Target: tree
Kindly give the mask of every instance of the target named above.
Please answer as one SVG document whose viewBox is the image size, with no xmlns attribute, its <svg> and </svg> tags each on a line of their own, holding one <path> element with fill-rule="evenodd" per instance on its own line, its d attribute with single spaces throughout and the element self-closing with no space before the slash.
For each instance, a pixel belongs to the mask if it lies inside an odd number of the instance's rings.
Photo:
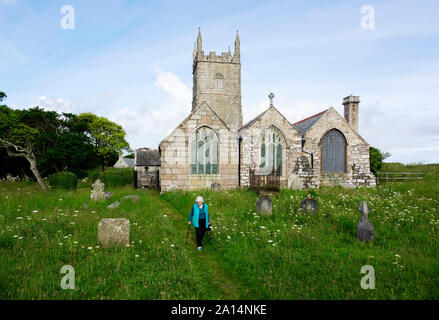
<svg viewBox="0 0 439 320">
<path fill-rule="evenodd" d="M 6 151 L 9 157 L 19 157 L 24 158 L 29 162 L 31 170 L 44 192 L 48 191 L 37 168 L 37 159 L 33 150 L 33 147 L 35 143 L 35 138 L 38 132 L 37 130 L 21 122 L 18 112 L 9 108 L 5 104 L 0 107 L 0 146 L 7 150 Z"/>
<path fill-rule="evenodd" d="M 386 153 L 382 153 L 379 149 L 372 147 L 370 147 L 370 168 L 372 172 L 376 175 L 379 170 L 381 169 L 383 164 L 383 160 L 391 156 L 391 154 L 387 152 Z"/>
<path fill-rule="evenodd" d="M 101 166 L 101 171 L 105 171 L 105 164 L 111 160 L 115 153 L 120 154 L 124 150 L 130 151 L 129 145 L 125 138 L 126 133 L 121 126 L 103 117 L 99 117 L 91 113 L 83 113 L 78 116 L 78 120 L 86 123 L 88 136 L 90 137 Z"/>
</svg>

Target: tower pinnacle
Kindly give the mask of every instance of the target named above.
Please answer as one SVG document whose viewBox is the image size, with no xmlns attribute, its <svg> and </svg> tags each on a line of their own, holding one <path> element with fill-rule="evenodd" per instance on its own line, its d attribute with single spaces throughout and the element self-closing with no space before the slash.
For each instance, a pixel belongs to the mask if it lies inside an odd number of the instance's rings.
<svg viewBox="0 0 439 320">
<path fill-rule="evenodd" d="M 234 56 L 235 56 L 239 57 L 240 55 L 240 43 L 239 34 L 238 30 L 236 34 L 235 45 L 235 49 Z"/>
<path fill-rule="evenodd" d="M 200 28 L 198 28 L 197 44 L 197 52 L 201 52 L 202 50 L 202 40 Z"/>
</svg>

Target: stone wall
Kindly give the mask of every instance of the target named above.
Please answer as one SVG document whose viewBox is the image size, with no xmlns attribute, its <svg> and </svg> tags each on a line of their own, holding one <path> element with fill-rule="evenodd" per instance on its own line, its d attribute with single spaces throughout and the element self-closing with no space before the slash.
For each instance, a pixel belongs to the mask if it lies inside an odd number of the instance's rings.
<svg viewBox="0 0 439 320">
<path fill-rule="evenodd" d="M 160 180 L 159 182 L 160 166 L 135 166 L 136 175 L 137 179 L 137 188 L 159 188 Z"/>
<path fill-rule="evenodd" d="M 241 66 L 239 57 L 233 56 L 229 53 L 223 53 L 219 56 L 212 52 L 205 56 L 203 50 L 194 56 L 193 87 L 193 109 L 202 103 L 207 102 L 227 124 L 232 129 L 239 129 L 242 125 L 241 87 Z M 218 73 L 222 74 L 224 78 L 224 86 L 221 90 L 214 87 L 214 79 Z"/>
<path fill-rule="evenodd" d="M 286 187 L 288 179 L 288 175 L 292 173 L 296 165 L 296 159 L 301 152 L 300 150 L 301 136 L 275 107 L 271 107 L 262 114 L 250 125 L 241 129 L 239 133 L 242 138 L 241 145 L 241 186 L 249 186 L 250 182 L 250 178 L 249 173 L 251 169 L 259 168 L 260 160 L 261 136 L 264 130 L 274 126 L 281 134 L 284 145 L 282 159 L 283 173 L 281 177 L 281 186 Z"/>
<path fill-rule="evenodd" d="M 210 188 L 211 184 L 216 181 L 221 184 L 222 188 L 227 189 L 238 187 L 238 148 L 237 131 L 229 129 L 225 123 L 206 102 L 195 108 L 187 118 L 166 138 L 160 143 L 161 157 L 160 182 L 161 192 L 168 191 L 174 188 L 188 190 L 206 188 Z M 199 175 L 190 173 L 190 151 L 189 140 L 192 133 L 201 126 L 207 126 L 215 131 L 218 136 L 218 174 L 209 174 Z"/>
<path fill-rule="evenodd" d="M 369 146 L 363 138 L 353 130 L 346 120 L 337 113 L 335 109 L 331 107 L 306 134 L 306 141 L 304 149 L 314 154 L 314 171 L 319 177 L 321 183 L 323 180 L 323 176 L 321 173 L 321 141 L 323 136 L 331 129 L 336 129 L 342 132 L 347 142 L 346 151 L 346 173 L 338 176 L 339 179 L 358 185 L 372 186 L 376 184 L 375 176 L 370 172 L 369 153 Z M 352 170 L 356 167 L 356 171 Z"/>
</svg>

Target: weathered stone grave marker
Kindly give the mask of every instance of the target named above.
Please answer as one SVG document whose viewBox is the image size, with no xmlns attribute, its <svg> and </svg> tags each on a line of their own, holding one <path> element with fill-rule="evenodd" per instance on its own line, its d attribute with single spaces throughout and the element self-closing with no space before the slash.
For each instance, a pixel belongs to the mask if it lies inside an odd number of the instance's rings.
<svg viewBox="0 0 439 320">
<path fill-rule="evenodd" d="M 121 202 L 117 201 L 115 202 L 114 202 L 107 206 L 109 209 L 114 209 L 118 207 L 119 207 L 120 203 Z"/>
<path fill-rule="evenodd" d="M 132 202 L 139 202 L 140 198 L 140 195 L 128 195 L 121 198 L 124 199 L 131 199 Z"/>
<path fill-rule="evenodd" d="M 122 218 L 105 218 L 100 221 L 98 225 L 98 238 L 103 247 L 118 246 L 125 246 L 129 243 L 130 223 L 128 219 Z"/>
<path fill-rule="evenodd" d="M 309 212 L 314 213 L 318 211 L 318 200 L 313 197 L 308 196 L 308 197 L 301 202 L 301 208 L 303 212 Z"/>
<path fill-rule="evenodd" d="M 265 195 L 261 195 L 256 202 L 256 212 L 259 213 L 263 213 L 269 215 L 272 213 L 272 201 L 269 196 Z"/>
<path fill-rule="evenodd" d="M 221 184 L 219 184 L 216 180 L 215 182 L 211 184 L 211 190 L 214 191 L 220 191 L 221 189 Z"/>
<path fill-rule="evenodd" d="M 288 187 L 293 190 L 302 190 L 303 188 L 303 181 L 298 174 L 292 174 L 289 176 L 288 183 Z"/>
<path fill-rule="evenodd" d="M 366 202 L 362 202 L 358 208 L 362 215 L 357 225 L 357 239 L 364 242 L 369 242 L 373 240 L 374 238 L 374 229 L 368 218 L 368 213 L 369 215 L 370 210 Z"/>
<path fill-rule="evenodd" d="M 104 192 L 104 183 L 101 182 L 100 179 L 97 179 L 92 185 L 93 189 L 91 195 L 91 199 L 95 201 L 103 201 L 106 197 L 105 193 Z"/>
</svg>

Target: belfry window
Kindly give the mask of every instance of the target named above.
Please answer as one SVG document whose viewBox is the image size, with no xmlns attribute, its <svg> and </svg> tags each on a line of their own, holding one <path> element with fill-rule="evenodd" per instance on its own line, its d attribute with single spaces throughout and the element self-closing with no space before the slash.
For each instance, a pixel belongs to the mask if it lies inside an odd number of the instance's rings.
<svg viewBox="0 0 439 320">
<path fill-rule="evenodd" d="M 282 175 L 283 148 L 283 145 L 280 133 L 274 128 L 270 128 L 263 132 L 261 137 L 260 154 L 260 169 L 266 169 L 267 174 L 272 174 L 274 170 L 279 170 L 279 174 Z"/>
<path fill-rule="evenodd" d="M 217 89 L 223 89 L 224 87 L 224 77 L 221 73 L 217 73 L 214 79 L 214 88 Z"/>
<path fill-rule="evenodd" d="M 191 174 L 218 174 L 218 138 L 216 134 L 213 130 L 208 127 L 199 127 L 192 135 L 190 141 L 190 151 L 191 159 L 190 163 L 191 169 Z"/>
</svg>

